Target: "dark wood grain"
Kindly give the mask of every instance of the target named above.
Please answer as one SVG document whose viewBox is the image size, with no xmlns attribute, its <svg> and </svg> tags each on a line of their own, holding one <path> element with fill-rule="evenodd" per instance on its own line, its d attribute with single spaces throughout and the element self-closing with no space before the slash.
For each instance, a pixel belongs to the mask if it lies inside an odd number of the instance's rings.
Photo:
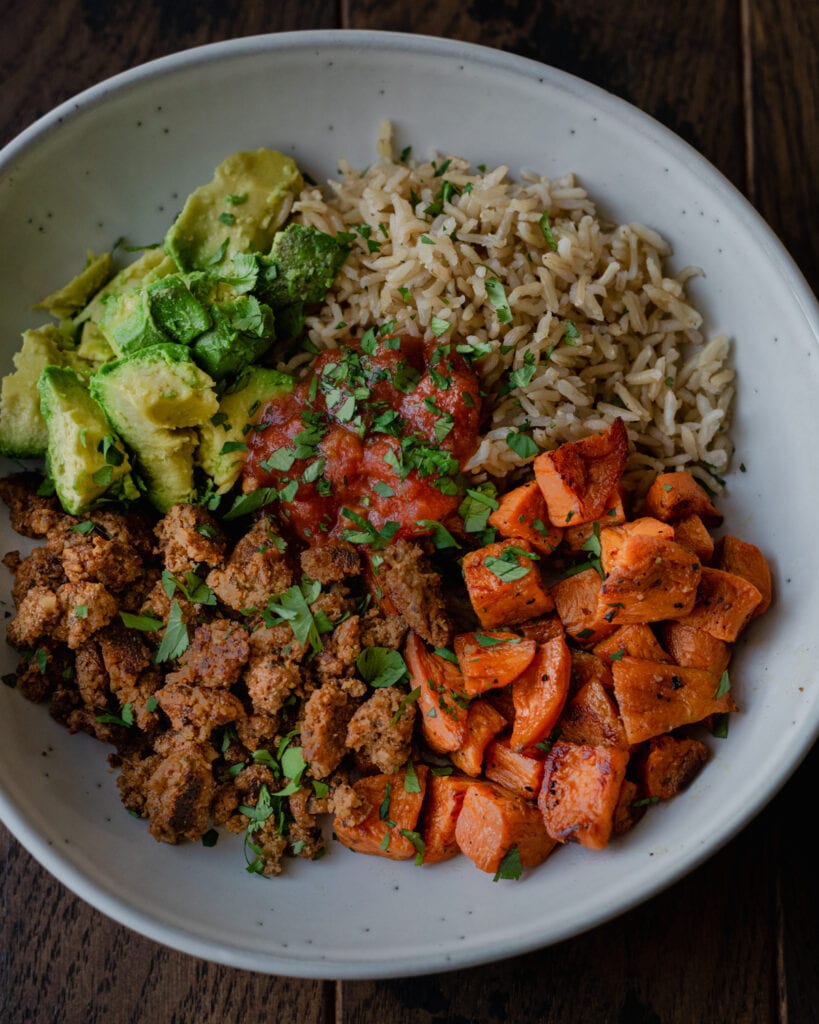
<svg viewBox="0 0 819 1024">
<path fill-rule="evenodd" d="M 154 944 L 106 919 L 51 879 L 0 826 L 0 1022 L 124 1023 L 290 1021 L 302 1024 L 467 1024 L 554 1024 L 590 1020 L 600 1024 L 809 1024 L 819 1019 L 819 877 L 805 848 L 804 822 L 814 804 L 819 751 L 815 751 L 755 823 L 691 875 L 635 910 L 591 932 L 549 949 L 481 968 L 419 978 L 337 984 L 270 978 L 209 964 Z M 147 59 L 222 38 L 300 28 L 359 27 L 444 35 L 507 49 L 580 75 L 643 108 L 685 138 L 749 195 L 798 261 L 814 290 L 819 286 L 819 259 L 815 229 L 819 161 L 819 5 L 798 0 L 701 0 L 692 4 L 583 0 L 340 0 L 251 0 L 234 4 L 205 0 L 8 0 L 0 42 L 0 144 L 78 90 Z"/>
</svg>

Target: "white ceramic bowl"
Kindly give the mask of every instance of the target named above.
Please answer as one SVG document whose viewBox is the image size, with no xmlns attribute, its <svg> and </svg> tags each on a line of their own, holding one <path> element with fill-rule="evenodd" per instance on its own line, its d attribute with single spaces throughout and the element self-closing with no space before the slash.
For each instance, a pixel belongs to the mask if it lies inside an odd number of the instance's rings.
<svg viewBox="0 0 819 1024">
<path fill-rule="evenodd" d="M 743 709 L 694 785 L 670 804 L 652 809 L 636 829 L 600 854 L 568 847 L 520 881 L 495 884 L 463 857 L 428 869 L 354 854 L 335 845 L 321 863 L 293 862 L 281 878 L 267 881 L 244 872 L 240 838 L 224 838 L 214 849 L 160 845 L 121 807 L 103 746 L 85 736 L 70 736 L 41 708 L 0 686 L 0 816 L 22 844 L 65 885 L 113 919 L 178 950 L 234 966 L 293 976 L 351 978 L 407 975 L 475 964 L 553 943 L 588 929 L 650 897 L 696 866 L 750 821 L 795 769 L 819 731 L 816 640 L 819 558 L 815 535 L 818 475 L 810 469 L 810 446 L 819 434 L 819 317 L 813 296 L 781 244 L 737 191 L 692 149 L 634 107 L 570 76 L 506 53 L 439 39 L 363 32 L 315 32 L 242 39 L 186 52 L 142 66 L 90 89 L 37 122 L 0 154 L 2 372 L 7 372 L 19 331 L 38 322 L 30 304 L 69 278 L 88 247 L 100 252 L 121 235 L 145 244 L 158 240 L 186 195 L 231 151 L 268 145 L 291 153 L 319 181 L 333 174 L 338 156 L 362 166 L 373 158 L 379 119 L 393 119 L 401 145 L 412 144 L 415 154 L 450 150 L 482 162 L 558 174 L 573 169 L 609 216 L 654 226 L 675 245 L 675 265 L 700 264 L 707 274 L 690 289 L 711 327 L 734 337 L 739 390 L 734 431 L 738 454 L 722 504 L 732 531 L 760 545 L 772 557 L 777 601 L 737 654 L 731 677 Z M 21 542 L 3 526 L 3 551 Z M 5 649 L 3 672 L 13 667 L 12 653 Z"/>
</svg>

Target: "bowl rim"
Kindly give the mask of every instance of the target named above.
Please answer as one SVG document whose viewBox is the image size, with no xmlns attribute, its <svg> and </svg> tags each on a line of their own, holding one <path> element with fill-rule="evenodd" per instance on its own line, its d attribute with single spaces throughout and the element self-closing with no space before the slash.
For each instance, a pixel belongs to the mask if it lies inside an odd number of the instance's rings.
<svg viewBox="0 0 819 1024">
<path fill-rule="evenodd" d="M 198 65 L 291 49 L 382 50 L 454 57 L 497 72 L 538 79 L 618 117 L 676 161 L 682 161 L 744 224 L 752 223 L 757 238 L 790 290 L 819 346 L 819 304 L 800 268 L 769 224 L 735 185 L 695 148 L 636 105 L 573 74 L 531 59 L 480 44 L 427 35 L 384 30 L 320 29 L 254 35 L 208 43 L 162 56 L 115 74 L 77 93 L 34 121 L 0 149 L 0 179 L 13 172 L 15 163 L 53 129 L 105 102 L 110 96 Z M 453 955 L 443 964 L 439 949 L 407 963 L 396 960 L 371 961 L 297 960 L 230 946 L 173 925 L 159 923 L 120 896 L 101 887 L 81 869 L 68 861 L 39 833 L 30 815 L 0 786 L 0 818 L 11 833 L 42 866 L 73 893 L 114 921 L 160 944 L 215 963 L 261 973 L 309 979 L 373 979 L 436 973 L 498 960 L 498 954 L 487 948 L 477 958 L 473 951 Z M 718 852 L 755 818 L 787 783 L 819 736 L 819 715 L 815 723 L 781 753 L 779 771 L 753 802 L 738 808 L 721 822 L 717 841 L 691 851 L 658 881 L 627 899 L 616 900 L 552 932 L 547 939 L 528 933 L 500 955 L 505 960 L 576 936 L 612 920 L 668 888 Z"/>
</svg>

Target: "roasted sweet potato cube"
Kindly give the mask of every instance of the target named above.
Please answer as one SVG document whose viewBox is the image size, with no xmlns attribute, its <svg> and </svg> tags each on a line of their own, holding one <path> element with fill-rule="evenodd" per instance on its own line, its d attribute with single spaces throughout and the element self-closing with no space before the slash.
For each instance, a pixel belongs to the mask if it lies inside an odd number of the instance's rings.
<svg viewBox="0 0 819 1024">
<path fill-rule="evenodd" d="M 546 556 L 550 555 L 562 541 L 563 530 L 550 522 L 545 500 L 536 480 L 532 480 L 504 494 L 499 500 L 498 508 L 489 515 L 488 524 L 495 527 L 503 538 L 521 538 L 527 540 L 535 550 Z"/>
<path fill-rule="evenodd" d="M 761 600 L 752 614 L 754 618 L 760 615 L 769 607 L 772 597 L 772 574 L 768 563 L 762 551 L 756 546 L 731 535 L 724 535 L 718 543 L 715 554 L 715 567 L 739 576 L 751 583 L 758 589 L 761 595 Z"/>
<path fill-rule="evenodd" d="M 506 686 L 524 671 L 531 662 L 536 652 L 537 644 L 535 640 L 507 630 L 489 630 L 485 632 L 474 631 L 456 635 L 452 644 L 463 676 L 465 692 L 472 697 L 488 690 Z"/>
<path fill-rule="evenodd" d="M 644 623 L 636 623 L 620 627 L 594 647 L 594 653 L 607 662 L 619 660 L 625 655 L 651 660 L 662 661 L 677 660 L 668 656 L 649 625 Z"/>
<path fill-rule="evenodd" d="M 507 724 L 506 718 L 488 701 L 478 698 L 472 702 L 468 709 L 466 725 L 467 733 L 465 740 L 458 749 L 450 753 L 450 759 L 455 766 L 469 776 L 476 777 L 481 774 L 486 749 L 497 734 L 501 732 Z"/>
<path fill-rule="evenodd" d="M 609 690 L 600 680 L 590 680 L 578 689 L 567 702 L 557 724 L 557 731 L 561 739 L 574 743 L 595 746 L 614 746 L 624 749 L 629 749 L 629 742 L 616 704 Z"/>
<path fill-rule="evenodd" d="M 657 475 L 646 495 L 644 505 L 646 514 L 667 522 L 674 523 L 691 515 L 698 515 L 707 526 L 716 526 L 722 522 L 722 515 L 713 504 L 708 494 L 689 472 L 681 470 Z"/>
<path fill-rule="evenodd" d="M 642 535 L 661 538 L 667 540 L 675 540 L 675 531 L 673 526 L 652 517 L 642 517 L 625 523 L 600 530 L 599 538 L 601 551 L 600 558 L 604 572 L 609 573 L 614 565 L 618 564 L 618 555 L 625 539 L 634 535 Z"/>
<path fill-rule="evenodd" d="M 642 788 L 646 796 L 662 799 L 670 799 L 686 788 L 693 780 L 708 759 L 708 748 L 703 742 L 692 737 L 677 737 L 669 735 L 661 735 L 652 738 L 647 745 L 647 749 L 639 764 Z"/>
<path fill-rule="evenodd" d="M 613 686 L 613 679 L 608 661 L 601 658 L 595 653 L 589 651 L 573 650 L 571 652 L 571 672 L 570 693 L 574 693 L 587 683 L 595 680 L 608 689 Z"/>
<path fill-rule="evenodd" d="M 543 862 L 556 846 L 555 842 L 547 833 L 542 817 L 535 804 L 497 785 L 489 783 L 476 783 L 467 790 L 456 826 L 456 839 L 461 850 L 480 870 L 495 874 L 514 845 L 517 849 L 522 867 L 534 867 Z"/>
<path fill-rule="evenodd" d="M 722 693 L 721 676 L 709 670 L 642 660 L 629 657 L 625 657 L 612 665 L 615 696 L 630 744 L 636 744 L 685 725 L 700 721 L 713 714 L 719 714 L 737 710 L 730 691 Z"/>
<path fill-rule="evenodd" d="M 426 648 L 423 641 L 414 633 L 410 633 L 406 641 L 404 656 L 410 675 L 413 688 L 420 690 L 417 704 L 424 739 L 433 751 L 443 754 L 460 748 L 467 738 L 467 713 L 469 700 L 465 693 L 463 677 L 457 666 Z"/>
<path fill-rule="evenodd" d="M 593 645 L 617 629 L 616 625 L 606 619 L 610 609 L 601 604 L 602 596 L 602 579 L 593 567 L 570 576 L 553 584 L 550 591 L 565 632 L 573 639 L 585 645 Z"/>
<path fill-rule="evenodd" d="M 520 751 L 548 737 L 557 722 L 568 694 L 571 672 L 571 653 L 562 635 L 538 646 L 535 656 L 528 668 L 511 685 L 515 713 L 511 741 L 512 750 Z"/>
<path fill-rule="evenodd" d="M 418 829 L 425 845 L 423 861 L 424 865 L 436 863 L 452 858 L 460 852 L 455 836 L 456 825 L 466 792 L 474 780 L 458 775 L 440 775 L 430 772 L 427 781 L 427 785 Z"/>
<path fill-rule="evenodd" d="M 599 534 L 606 528 L 624 523 L 627 519 L 620 490 L 618 487 L 606 501 L 604 511 L 600 518 L 588 523 L 567 527 L 563 533 L 563 547 L 573 553 L 580 553 L 596 530 Z"/>
<path fill-rule="evenodd" d="M 714 554 L 715 546 L 714 539 L 703 521 L 699 515 L 693 514 L 674 522 L 674 540 L 694 553 L 702 565 L 709 564 Z"/>
<path fill-rule="evenodd" d="M 605 432 L 591 435 L 576 442 L 566 442 L 553 451 L 543 453 L 534 460 L 535 477 L 546 501 L 550 521 L 557 527 L 577 526 L 598 519 L 604 514 L 609 500 L 618 485 L 626 464 L 629 452 L 628 436 L 623 421 L 618 417 Z"/>
<path fill-rule="evenodd" d="M 543 762 L 545 755 L 533 747 L 520 751 L 513 751 L 509 737 L 499 736 L 487 748 L 484 767 L 486 777 L 526 799 L 535 800 L 539 792 L 543 776 Z"/>
<path fill-rule="evenodd" d="M 527 540 L 510 539 L 491 544 L 466 554 L 462 562 L 464 576 L 471 604 L 483 628 L 505 625 L 513 625 L 552 611 L 554 603 L 542 580 L 538 564 L 539 557 Z"/>
<path fill-rule="evenodd" d="M 660 623 L 659 630 L 665 648 L 675 663 L 683 666 L 708 669 L 719 675 L 728 667 L 732 651 L 730 646 L 704 630 L 678 622 L 671 622 Z M 645 656 L 629 651 L 637 657 Z"/>
<path fill-rule="evenodd" d="M 606 620 L 618 625 L 661 621 L 686 615 L 694 606 L 702 570 L 699 562 L 689 551 L 671 540 L 643 534 L 625 536 L 611 559 L 609 571 L 602 584 L 598 613 Z"/>
<path fill-rule="evenodd" d="M 370 805 L 370 811 L 361 821 L 352 822 L 337 815 L 333 822 L 334 833 L 343 845 L 357 852 L 377 855 L 393 859 L 408 859 L 416 856 L 418 850 L 402 831 L 414 832 L 422 806 L 429 768 L 419 763 L 414 768 L 421 792 L 408 791 L 406 784 L 406 769 L 390 774 L 381 774 L 364 777 L 353 784 L 356 793 L 365 798 Z"/>
<path fill-rule="evenodd" d="M 703 567 L 694 605 L 689 613 L 665 616 L 706 631 L 716 638 L 729 643 L 734 642 L 747 624 L 763 598 L 759 589 L 746 579 L 736 574 L 708 567 Z"/>
<path fill-rule="evenodd" d="M 644 814 L 645 806 L 638 801 L 638 788 L 637 784 L 628 779 L 624 779 L 613 816 L 612 829 L 612 835 L 620 835 L 630 830 L 640 819 Z"/>
<path fill-rule="evenodd" d="M 614 818 L 629 758 L 628 751 L 608 746 L 578 745 L 561 741 L 554 744 L 546 759 L 543 780 L 538 802 L 548 834 L 559 843 L 576 842 L 590 849 L 602 849 L 607 845 L 613 830 Z"/>
<path fill-rule="evenodd" d="M 524 636 L 535 640 L 539 643 L 544 643 L 558 636 L 564 636 L 563 625 L 558 615 L 554 613 L 527 621 L 516 626 L 517 630 Z"/>
</svg>

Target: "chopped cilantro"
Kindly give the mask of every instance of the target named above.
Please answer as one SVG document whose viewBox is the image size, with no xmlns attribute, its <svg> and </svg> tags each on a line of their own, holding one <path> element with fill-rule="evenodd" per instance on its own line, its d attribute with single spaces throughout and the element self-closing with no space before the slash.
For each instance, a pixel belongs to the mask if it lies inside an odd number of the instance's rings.
<svg viewBox="0 0 819 1024">
<path fill-rule="evenodd" d="M 390 686 L 404 679 L 407 674 L 407 666 L 400 652 L 390 648 L 375 646 L 363 647 L 356 661 L 356 666 L 362 679 L 374 688 L 382 688 Z"/>
<path fill-rule="evenodd" d="M 507 852 L 502 859 L 498 868 L 493 878 L 493 881 L 506 880 L 516 880 L 520 878 L 522 874 L 522 867 L 519 850 L 516 843 Z"/>
</svg>

